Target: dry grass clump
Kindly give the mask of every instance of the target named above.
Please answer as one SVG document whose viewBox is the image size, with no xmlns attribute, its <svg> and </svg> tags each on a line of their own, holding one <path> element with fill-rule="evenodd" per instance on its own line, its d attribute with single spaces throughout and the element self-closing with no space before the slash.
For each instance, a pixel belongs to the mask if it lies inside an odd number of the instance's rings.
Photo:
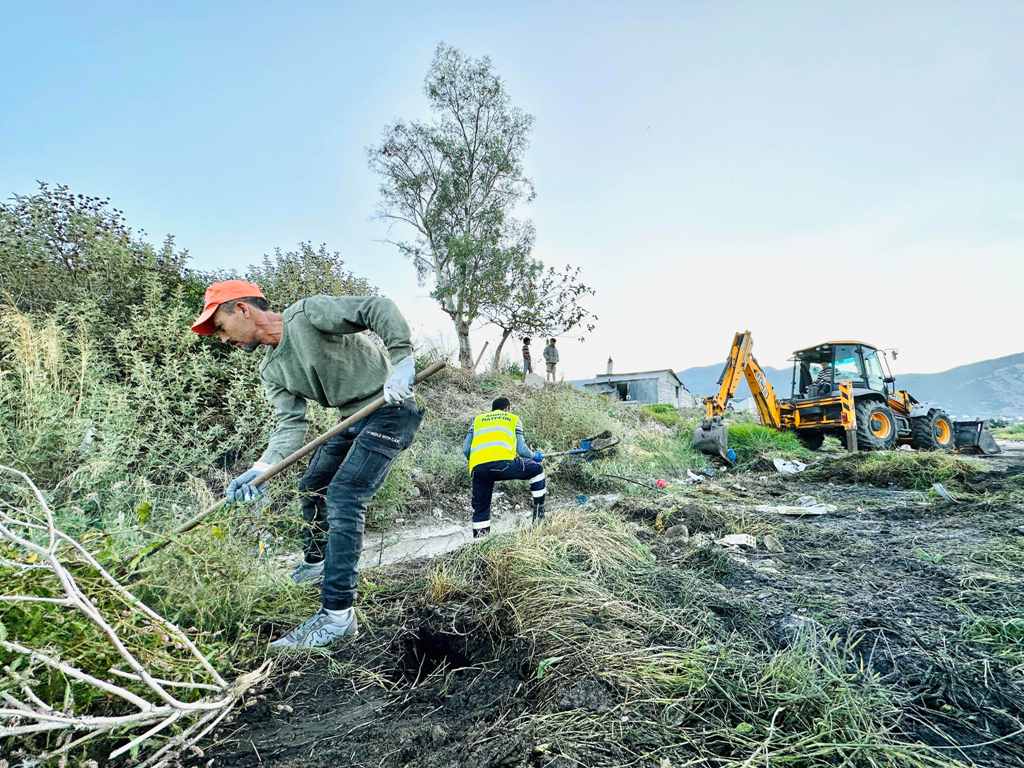
<svg viewBox="0 0 1024 768">
<path fill-rule="evenodd" d="M 599 680 L 610 691 L 608 716 L 544 706 L 525 716 L 541 738 L 551 738 L 550 749 L 575 764 L 608 764 L 607 745 L 629 743 L 670 764 L 713 766 L 792 765 L 934 766 L 945 764 L 924 748 L 900 743 L 891 735 L 899 719 L 896 697 L 856 667 L 851 650 L 824 637 L 808 636 L 783 648 L 771 645 L 757 627 L 748 635 L 729 630 L 709 606 L 721 607 L 713 584 L 697 559 L 691 568 L 662 568 L 634 535 L 632 528 L 613 513 L 583 509 L 561 512 L 541 528 L 489 539 L 432 565 L 427 584 L 428 599 L 442 603 L 464 603 L 490 636 L 503 637 L 528 648 L 542 702 L 578 680 Z"/>
<path fill-rule="evenodd" d="M 940 452 L 897 451 L 867 452 L 846 455 L 808 469 L 801 477 L 807 479 L 829 481 L 839 483 L 859 483 L 883 487 L 893 486 L 913 490 L 927 490 L 935 483 L 941 483 L 950 489 L 965 489 L 987 471 L 980 461 Z"/>
</svg>

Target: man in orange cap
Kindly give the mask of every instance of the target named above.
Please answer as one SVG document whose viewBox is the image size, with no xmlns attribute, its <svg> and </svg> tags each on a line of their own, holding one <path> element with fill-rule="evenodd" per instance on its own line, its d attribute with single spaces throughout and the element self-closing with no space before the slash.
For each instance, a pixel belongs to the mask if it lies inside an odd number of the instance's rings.
<svg viewBox="0 0 1024 768">
<path fill-rule="evenodd" d="M 387 404 L 318 448 L 299 484 L 304 519 L 304 559 L 291 575 L 296 582 L 322 582 L 320 611 L 271 645 L 274 650 L 323 647 L 358 631 L 353 607 L 367 503 L 382 485 L 397 454 L 410 445 L 423 416 L 412 397 L 415 369 L 408 325 L 391 299 L 374 296 L 315 296 L 298 301 L 279 313 L 273 312 L 258 285 L 244 281 L 230 280 L 210 284 L 204 299 L 204 309 L 191 328 L 199 335 L 211 335 L 248 353 L 267 346 L 260 370 L 267 399 L 273 404 L 277 420 L 266 449 L 253 467 L 230 482 L 226 494 L 229 501 L 250 502 L 265 492 L 252 482 L 266 469 L 302 446 L 308 427 L 306 411 L 309 400 L 338 410 L 344 419 L 383 393 Z M 373 331 L 383 342 L 384 349 L 361 331 Z"/>
</svg>

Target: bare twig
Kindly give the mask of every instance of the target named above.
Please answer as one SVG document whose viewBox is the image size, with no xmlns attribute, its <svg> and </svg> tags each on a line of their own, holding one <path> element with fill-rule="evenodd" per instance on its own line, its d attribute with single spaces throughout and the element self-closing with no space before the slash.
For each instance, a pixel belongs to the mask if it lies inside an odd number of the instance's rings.
<svg viewBox="0 0 1024 768">
<path fill-rule="evenodd" d="M 38 757 L 45 759 L 65 755 L 89 741 L 101 737 L 123 739 L 128 734 L 135 734 L 114 749 L 111 758 L 143 750 L 173 725 L 188 723 L 179 734 L 165 740 L 141 765 L 153 765 L 162 756 L 195 743 L 226 716 L 242 694 L 268 674 L 269 664 L 238 678 L 234 684 L 227 683 L 182 629 L 152 610 L 120 584 L 80 543 L 58 528 L 45 497 L 25 473 L 0 465 L 0 472 L 16 476 L 29 487 L 42 515 L 4 505 L 0 509 L 0 539 L 25 554 L 24 560 L 3 559 L 0 566 L 24 572 L 42 570 L 53 576 L 63 595 L 0 594 L 0 602 L 39 604 L 77 611 L 88 619 L 127 665 L 130 671 L 111 667 L 108 674 L 137 683 L 133 690 L 87 672 L 64 659 L 53 648 L 39 649 L 12 638 L 0 639 L 0 648 L 120 700 L 132 710 L 119 715 L 95 716 L 80 712 L 56 710 L 31 691 L 30 678 L 14 676 L 24 695 L 24 700 L 8 693 L 0 694 L 0 738 L 58 734 L 58 746 Z M 187 653 L 194 666 L 212 681 L 168 680 L 151 674 L 142 660 L 128 648 L 94 600 L 84 593 L 72 571 L 61 558 L 66 554 L 101 577 L 103 584 L 127 607 L 130 617 L 155 625 Z M 169 688 L 204 697 L 187 701 L 168 692 Z"/>
</svg>

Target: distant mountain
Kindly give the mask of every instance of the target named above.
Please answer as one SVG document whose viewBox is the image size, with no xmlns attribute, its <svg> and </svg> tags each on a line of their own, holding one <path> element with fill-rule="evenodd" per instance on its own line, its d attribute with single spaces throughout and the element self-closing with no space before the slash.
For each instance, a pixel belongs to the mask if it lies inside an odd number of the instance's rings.
<svg viewBox="0 0 1024 768">
<path fill-rule="evenodd" d="M 940 373 L 897 375 L 896 388 L 907 390 L 920 400 L 936 402 L 946 408 L 953 416 L 963 418 L 1024 417 L 1024 352 L 1007 356 L 960 366 Z M 717 390 L 717 381 L 725 362 L 715 365 L 696 367 L 683 370 L 677 373 L 691 393 L 700 398 Z M 792 368 L 781 369 L 767 367 L 764 372 L 780 397 L 787 397 L 791 391 Z M 735 396 L 740 399 L 751 396 L 744 380 Z"/>
</svg>

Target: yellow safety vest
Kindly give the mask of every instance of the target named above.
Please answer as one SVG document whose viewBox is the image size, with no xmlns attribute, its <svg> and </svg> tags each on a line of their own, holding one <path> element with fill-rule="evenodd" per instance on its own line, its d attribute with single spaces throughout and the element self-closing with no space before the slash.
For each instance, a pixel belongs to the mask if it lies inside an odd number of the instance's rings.
<svg viewBox="0 0 1024 768">
<path fill-rule="evenodd" d="M 516 459 L 517 450 L 516 428 L 519 422 L 519 416 L 503 410 L 498 410 L 476 416 L 473 423 L 473 435 L 471 443 L 468 468 L 470 472 L 479 464 L 491 462 Z"/>
</svg>

